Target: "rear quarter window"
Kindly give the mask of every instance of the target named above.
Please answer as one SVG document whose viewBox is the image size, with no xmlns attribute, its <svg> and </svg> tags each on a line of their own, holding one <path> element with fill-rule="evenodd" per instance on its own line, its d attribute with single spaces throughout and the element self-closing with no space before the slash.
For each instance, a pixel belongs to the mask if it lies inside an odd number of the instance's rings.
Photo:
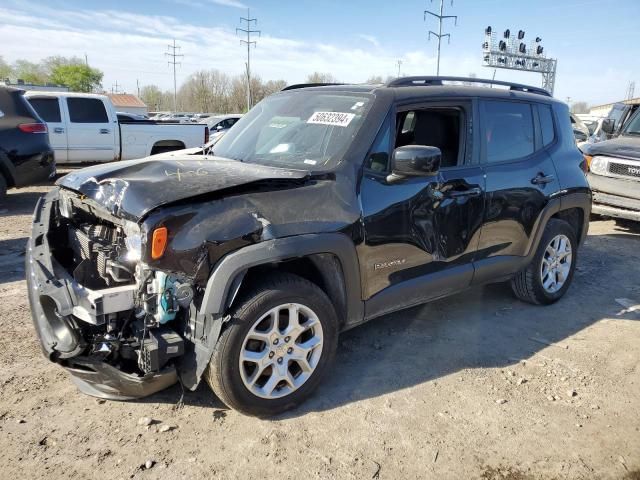
<svg viewBox="0 0 640 480">
<path fill-rule="evenodd" d="M 542 140 L 543 145 L 547 146 L 554 142 L 556 136 L 551 106 L 543 104 L 538 104 L 538 111 L 540 120 L 540 124 Z"/>
<path fill-rule="evenodd" d="M 46 122 L 52 122 L 57 123 L 61 122 L 61 115 L 59 106 L 59 102 L 57 98 L 30 98 L 29 101 L 38 114 Z"/>
</svg>

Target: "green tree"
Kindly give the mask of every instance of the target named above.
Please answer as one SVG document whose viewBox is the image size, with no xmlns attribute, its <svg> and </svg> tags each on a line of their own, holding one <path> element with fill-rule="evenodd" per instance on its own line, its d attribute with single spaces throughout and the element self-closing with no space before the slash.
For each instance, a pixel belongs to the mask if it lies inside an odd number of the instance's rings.
<svg viewBox="0 0 640 480">
<path fill-rule="evenodd" d="M 92 68 L 84 64 L 77 64 L 59 64 L 53 67 L 50 77 L 50 81 L 57 84 L 67 86 L 70 90 L 80 92 L 91 92 L 95 89 L 100 88 L 103 74 L 100 70 Z"/>
<path fill-rule="evenodd" d="M 6 63 L 2 57 L 0 55 L 0 80 L 4 81 L 6 78 L 10 78 L 12 74 L 12 69 L 10 65 Z"/>
<path fill-rule="evenodd" d="M 30 84 L 43 84 L 48 80 L 48 76 L 40 64 L 33 63 L 25 60 L 17 60 L 14 64 L 13 69 L 13 73 L 16 79 L 21 79 Z"/>
</svg>

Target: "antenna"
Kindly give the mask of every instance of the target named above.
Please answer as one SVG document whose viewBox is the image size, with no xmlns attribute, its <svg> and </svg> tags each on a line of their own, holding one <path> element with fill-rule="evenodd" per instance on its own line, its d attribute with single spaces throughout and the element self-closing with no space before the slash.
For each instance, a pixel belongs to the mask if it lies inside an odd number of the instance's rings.
<svg viewBox="0 0 640 480">
<path fill-rule="evenodd" d="M 240 39 L 241 44 L 246 44 L 247 48 L 247 60 L 245 64 L 247 81 L 247 111 L 251 110 L 251 81 L 250 58 L 250 48 L 252 44 L 255 49 L 257 42 L 251 40 L 251 34 L 257 34 L 259 38 L 261 35 L 261 30 L 252 30 L 251 27 L 252 21 L 257 27 L 257 18 L 250 18 L 250 9 L 247 9 L 247 17 L 241 17 L 240 20 L 241 26 L 243 21 L 247 24 L 246 30 L 240 27 L 236 28 L 236 33 L 241 32 L 246 33 L 246 40 Z"/>
<path fill-rule="evenodd" d="M 424 10 L 424 20 L 426 21 L 427 18 L 426 15 L 429 14 L 438 19 L 438 34 L 430 30 L 428 33 L 428 40 L 430 40 L 431 36 L 435 36 L 438 40 L 437 53 L 437 70 L 436 75 L 440 76 L 439 75 L 440 64 L 441 48 L 441 41 L 443 37 L 447 37 L 449 43 L 451 38 L 449 33 L 442 34 L 443 20 L 454 18 L 455 23 L 453 24 L 457 26 L 457 16 L 451 15 L 444 15 L 444 0 L 440 0 L 440 5 L 439 14 L 437 14 L 428 10 Z M 453 0 L 451 0 L 451 5 L 453 5 Z"/>
<path fill-rule="evenodd" d="M 178 111 L 177 110 L 177 94 L 176 71 L 176 65 L 181 65 L 181 62 L 177 62 L 176 59 L 179 57 L 184 57 L 184 54 L 176 54 L 176 51 L 182 47 L 176 46 L 176 42 L 174 38 L 173 45 L 169 44 L 168 46 L 169 52 L 165 52 L 165 56 L 172 58 L 168 61 L 168 65 L 173 65 L 174 90 L 174 112 Z"/>
</svg>

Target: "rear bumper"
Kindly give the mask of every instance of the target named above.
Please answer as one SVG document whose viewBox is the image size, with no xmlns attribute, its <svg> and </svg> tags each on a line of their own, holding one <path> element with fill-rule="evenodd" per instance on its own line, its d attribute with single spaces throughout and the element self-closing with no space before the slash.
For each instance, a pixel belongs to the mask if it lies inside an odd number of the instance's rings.
<svg viewBox="0 0 640 480">
<path fill-rule="evenodd" d="M 90 311 L 109 306 L 102 301 L 95 302 L 100 296 L 99 292 L 85 289 L 74 280 L 51 255 L 47 237 L 52 209 L 58 199 L 58 193 L 56 189 L 39 200 L 34 213 L 32 235 L 27 244 L 26 261 L 26 271 L 28 294 L 34 326 L 44 354 L 50 360 L 60 364 L 68 371 L 76 385 L 85 393 L 102 398 L 123 400 L 144 397 L 174 384 L 178 380 L 175 368 L 171 367 L 157 373 L 140 376 L 123 372 L 95 357 L 85 355 L 88 346 L 83 337 L 80 322 L 93 323 Z M 123 308 L 121 302 L 118 308 Z"/>
</svg>

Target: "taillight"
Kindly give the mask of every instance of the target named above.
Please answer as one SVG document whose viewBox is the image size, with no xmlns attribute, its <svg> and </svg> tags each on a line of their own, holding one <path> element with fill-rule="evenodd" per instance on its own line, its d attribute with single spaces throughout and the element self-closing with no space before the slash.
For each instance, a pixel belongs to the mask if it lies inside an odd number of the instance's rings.
<svg viewBox="0 0 640 480">
<path fill-rule="evenodd" d="M 205 131 L 204 144 L 207 144 L 209 142 L 210 136 L 209 128 L 207 127 L 205 127 Z"/>
<path fill-rule="evenodd" d="M 44 123 L 27 123 L 23 124 L 19 124 L 18 127 L 22 132 L 29 133 L 44 133 L 44 134 L 48 133 L 47 125 Z"/>
</svg>

